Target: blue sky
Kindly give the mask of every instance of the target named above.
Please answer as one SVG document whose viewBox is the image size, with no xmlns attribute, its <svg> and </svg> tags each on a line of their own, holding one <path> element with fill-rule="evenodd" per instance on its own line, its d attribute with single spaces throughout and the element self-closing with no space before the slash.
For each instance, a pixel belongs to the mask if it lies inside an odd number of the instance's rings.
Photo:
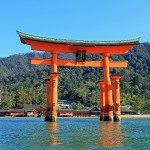
<svg viewBox="0 0 150 150">
<path fill-rule="evenodd" d="M 42 36 L 56 38 L 74 39 L 81 40 L 103 40 L 101 41 L 114 40 L 130 39 L 134 38 L 141 37 L 141 42 L 150 42 L 150 0 L 0 0 L 0 57 L 6 57 L 10 55 L 21 53 L 31 52 L 30 47 L 25 45 L 21 44 L 18 36 L 16 30 L 27 33 Z"/>
</svg>

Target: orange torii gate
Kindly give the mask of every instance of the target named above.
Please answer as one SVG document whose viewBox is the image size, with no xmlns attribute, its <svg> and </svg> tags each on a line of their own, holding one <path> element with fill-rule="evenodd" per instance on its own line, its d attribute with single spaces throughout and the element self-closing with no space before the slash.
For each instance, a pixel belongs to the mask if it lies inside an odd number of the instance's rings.
<svg viewBox="0 0 150 150">
<path fill-rule="evenodd" d="M 47 88 L 47 110 L 46 114 L 45 121 L 57 121 L 57 111 L 58 91 L 57 93 L 58 85 L 58 79 L 59 75 L 58 70 L 58 66 L 66 66 L 89 67 L 94 67 L 103 68 L 104 76 L 104 80 L 99 82 L 100 90 L 101 90 L 100 95 L 100 105 L 101 107 L 100 120 L 109 121 L 120 121 L 120 92 L 119 81 L 121 77 L 118 75 L 114 75 L 110 78 L 110 68 L 114 67 L 123 68 L 127 67 L 127 61 L 113 61 L 109 59 L 111 54 L 125 54 L 135 45 L 139 43 L 138 39 L 127 40 L 121 41 L 92 41 L 70 40 L 48 38 L 31 35 L 17 31 L 20 37 L 21 42 L 25 44 L 30 45 L 32 50 L 46 51 L 51 53 L 51 58 L 46 59 L 36 58 L 31 58 L 31 64 L 40 65 L 47 65 L 51 66 L 50 80 L 46 80 Z M 59 53 L 76 53 L 76 60 L 62 60 L 58 58 Z M 85 57 L 86 53 L 91 54 L 99 54 L 103 56 L 103 59 L 100 61 L 86 61 Z M 113 83 L 111 83 L 111 78 L 112 80 Z"/>
</svg>

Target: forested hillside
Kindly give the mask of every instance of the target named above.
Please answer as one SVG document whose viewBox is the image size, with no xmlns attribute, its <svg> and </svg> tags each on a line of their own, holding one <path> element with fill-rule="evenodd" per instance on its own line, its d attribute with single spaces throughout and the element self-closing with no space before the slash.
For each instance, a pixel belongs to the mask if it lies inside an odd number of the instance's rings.
<svg viewBox="0 0 150 150">
<path fill-rule="evenodd" d="M 23 103 L 34 104 L 42 104 L 45 102 L 46 94 L 45 83 L 45 79 L 48 78 L 48 74 L 50 70 L 50 67 L 44 66 L 34 66 L 30 64 L 30 59 L 33 57 L 39 57 L 46 58 L 50 55 L 46 53 L 28 53 L 26 54 L 21 54 L 15 55 L 5 58 L 0 58 L 0 108 L 6 109 L 20 107 Z M 129 64 L 128 68 L 124 69 L 112 69 L 111 74 L 115 73 L 119 73 L 123 76 L 121 82 L 122 101 L 122 105 L 128 104 L 133 106 L 136 110 L 145 110 L 145 111 L 150 109 L 150 47 L 150 43 L 145 43 L 135 46 L 129 54 L 122 56 L 111 56 L 112 60 L 128 60 Z M 59 79 L 59 99 L 65 99 L 76 102 L 80 103 L 85 106 L 94 106 L 99 105 L 99 91 L 97 82 L 103 79 L 103 70 L 96 68 L 90 68 L 68 67 L 62 67 L 58 69 L 61 75 Z M 63 59 L 74 59 L 74 54 L 62 54 L 59 56 Z M 90 59 L 95 60 L 101 59 L 101 57 L 96 55 L 87 55 L 87 59 L 90 60 Z"/>
</svg>

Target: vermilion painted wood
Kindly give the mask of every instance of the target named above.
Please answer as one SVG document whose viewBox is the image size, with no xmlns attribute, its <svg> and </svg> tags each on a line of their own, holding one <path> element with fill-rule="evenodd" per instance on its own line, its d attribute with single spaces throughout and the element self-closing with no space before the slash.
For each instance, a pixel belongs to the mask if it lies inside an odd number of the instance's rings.
<svg viewBox="0 0 150 150">
<path fill-rule="evenodd" d="M 111 77 L 112 81 L 113 81 L 112 85 L 112 89 L 114 94 L 114 120 L 116 121 L 120 121 L 121 119 L 121 111 L 120 98 L 121 100 L 120 95 L 120 84 L 119 86 L 121 77 L 120 75 L 114 75 L 112 76 Z"/>
<path fill-rule="evenodd" d="M 100 81 L 99 83 L 100 95 L 100 121 L 103 121 L 105 116 L 105 110 L 106 112 L 105 107 L 106 107 L 105 100 L 105 86 L 104 81 Z"/>
<path fill-rule="evenodd" d="M 53 53 L 53 52 L 64 53 L 74 53 L 78 50 L 86 50 L 86 53 L 95 54 L 101 54 L 105 53 L 116 54 L 125 54 L 129 52 L 129 51 L 134 45 L 131 44 L 127 45 L 112 45 L 114 46 L 110 45 L 106 46 L 107 45 L 95 46 L 82 46 L 74 45 L 64 44 L 50 43 L 41 41 L 37 41 L 29 39 L 24 39 L 23 37 L 24 42 L 29 45 L 30 45 L 32 50 L 47 51 Z"/>
<path fill-rule="evenodd" d="M 69 66 L 84 67 L 99 67 L 97 68 L 103 67 L 103 61 L 89 61 L 81 62 L 77 62 L 74 60 L 65 60 L 57 59 L 57 65 L 60 66 Z M 52 61 L 51 58 L 49 59 L 36 58 L 32 58 L 31 60 L 31 64 L 36 65 L 47 65 L 51 66 Z M 112 68 L 126 68 L 128 64 L 128 62 L 126 61 L 110 61 L 109 63 L 109 67 Z"/>
<path fill-rule="evenodd" d="M 106 42 L 74 41 L 54 39 L 50 39 L 36 36 L 26 34 L 19 32 L 18 33 L 19 35 L 22 43 L 29 45 L 30 45 L 32 50 L 45 51 L 50 52 L 52 56 L 50 59 L 46 59 L 34 58 L 31 60 L 31 64 L 40 65 L 47 65 L 51 66 L 51 72 L 52 70 L 51 76 L 50 74 L 51 79 L 49 83 L 48 82 L 46 83 L 51 85 L 46 87 L 51 91 L 51 96 L 49 96 L 47 104 L 52 106 L 48 107 L 50 108 L 51 107 L 50 117 L 47 117 L 49 121 L 56 121 L 57 117 L 57 106 L 58 94 L 57 90 L 58 82 L 58 78 L 57 67 L 60 66 L 67 66 L 88 67 L 103 67 L 104 77 L 104 81 L 102 86 L 102 82 L 100 86 L 100 87 L 102 91 L 103 95 L 100 96 L 102 100 L 101 101 L 102 105 L 105 105 L 104 112 L 103 111 L 104 119 L 104 120 L 111 121 L 113 120 L 113 113 L 117 113 L 118 109 L 116 106 L 120 101 L 120 92 L 119 85 L 118 83 L 120 78 L 113 77 L 112 79 L 114 80 L 114 84 L 112 87 L 110 76 L 110 68 L 112 67 L 123 68 L 127 67 L 127 62 L 125 61 L 118 62 L 114 61 L 110 61 L 109 56 L 112 54 L 127 54 L 132 47 L 137 44 L 138 44 L 138 40 L 129 40 L 125 42 L 124 41 L 120 42 L 119 41 L 111 42 Z M 72 60 L 64 60 L 58 59 L 58 54 L 61 53 L 76 53 L 77 51 L 78 50 L 85 50 L 87 54 L 88 53 L 93 54 L 101 54 L 103 57 L 102 61 L 91 61 L 79 62 Z M 112 88 L 114 92 L 114 101 L 113 103 Z"/>
</svg>

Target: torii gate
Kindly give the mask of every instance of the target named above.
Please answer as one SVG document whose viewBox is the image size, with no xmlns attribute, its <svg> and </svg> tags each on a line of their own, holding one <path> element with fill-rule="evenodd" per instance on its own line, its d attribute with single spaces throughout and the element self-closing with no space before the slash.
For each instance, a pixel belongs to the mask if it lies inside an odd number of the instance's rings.
<svg viewBox="0 0 150 150">
<path fill-rule="evenodd" d="M 127 67 L 127 61 L 111 61 L 109 58 L 111 54 L 124 54 L 128 53 L 131 48 L 135 45 L 139 43 L 138 39 L 127 40 L 121 41 L 92 41 L 70 40 L 48 38 L 31 35 L 17 31 L 19 35 L 21 42 L 25 44 L 30 45 L 32 50 L 46 51 L 51 53 L 51 58 L 46 59 L 36 58 L 31 58 L 31 64 L 38 65 L 47 65 L 51 66 L 50 80 L 46 80 L 47 86 L 47 110 L 46 114 L 45 121 L 57 121 L 57 111 L 58 91 L 57 93 L 58 85 L 58 79 L 59 75 L 58 70 L 58 66 L 66 66 L 89 67 L 94 67 L 103 68 L 104 76 L 104 81 L 100 81 L 99 85 L 101 90 L 100 95 L 100 108 L 101 106 L 100 120 L 109 121 L 118 121 L 121 119 L 120 114 L 120 90 L 119 83 L 121 76 L 117 75 L 110 76 L 110 68 L 115 67 L 119 68 L 123 68 Z M 58 53 L 76 53 L 76 60 L 64 60 L 58 59 Z M 86 61 L 85 57 L 86 53 L 95 54 L 99 54 L 103 56 L 103 59 L 100 61 Z M 112 78 L 112 83 L 110 82 Z"/>
</svg>

